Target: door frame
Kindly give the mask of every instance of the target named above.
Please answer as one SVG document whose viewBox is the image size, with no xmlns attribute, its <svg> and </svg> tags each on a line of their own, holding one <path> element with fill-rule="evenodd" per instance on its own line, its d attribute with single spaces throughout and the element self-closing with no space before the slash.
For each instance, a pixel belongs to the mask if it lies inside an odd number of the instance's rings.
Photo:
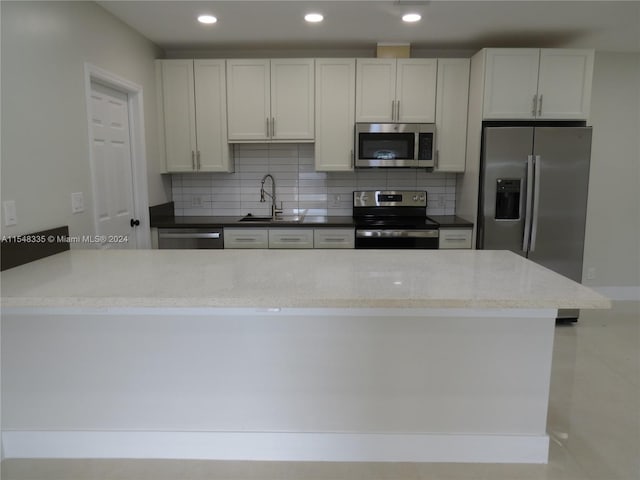
<svg viewBox="0 0 640 480">
<path fill-rule="evenodd" d="M 96 189 L 95 180 L 95 160 L 91 146 L 92 137 L 91 114 L 91 82 L 97 82 L 127 95 L 130 136 L 134 209 L 136 218 L 140 220 L 140 225 L 136 227 L 135 242 L 135 248 L 151 248 L 148 196 L 147 169 L 144 121 L 143 94 L 143 87 L 137 84 L 94 65 L 84 62 L 85 94 L 89 143 L 88 144 L 92 188 L 94 233 L 98 234 L 98 221 L 96 209 L 95 194 Z"/>
</svg>

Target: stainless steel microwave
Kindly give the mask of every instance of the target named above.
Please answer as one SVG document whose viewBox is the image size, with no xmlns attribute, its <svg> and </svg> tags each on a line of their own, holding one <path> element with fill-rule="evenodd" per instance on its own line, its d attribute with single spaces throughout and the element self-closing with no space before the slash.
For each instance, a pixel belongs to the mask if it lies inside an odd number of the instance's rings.
<svg viewBox="0 0 640 480">
<path fill-rule="evenodd" d="M 436 151 L 436 129 L 435 124 L 399 123 L 355 123 L 355 167 L 434 167 Z"/>
</svg>

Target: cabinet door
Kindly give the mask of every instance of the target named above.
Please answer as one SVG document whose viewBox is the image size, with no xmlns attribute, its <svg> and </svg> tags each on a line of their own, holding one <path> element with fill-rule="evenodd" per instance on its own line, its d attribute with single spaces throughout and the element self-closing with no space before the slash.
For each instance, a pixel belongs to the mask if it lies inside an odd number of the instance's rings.
<svg viewBox="0 0 640 480">
<path fill-rule="evenodd" d="M 314 127 L 314 59 L 280 59 L 271 61 L 271 135 L 273 140 L 290 140 L 313 141 L 315 132 Z"/>
<path fill-rule="evenodd" d="M 337 229 L 329 228 L 318 228 L 314 230 L 314 248 L 319 249 L 353 249 L 355 245 L 355 234 L 354 229 L 350 228 L 349 229 L 341 228 Z"/>
<path fill-rule="evenodd" d="M 240 249 L 263 248 L 268 248 L 268 228 L 224 228 L 224 249 Z"/>
<path fill-rule="evenodd" d="M 486 49 L 486 63 L 485 86 L 483 119 L 533 119 L 537 110 L 538 69 L 539 63 L 539 49 Z"/>
<path fill-rule="evenodd" d="M 224 60 L 194 60 L 196 115 L 197 149 L 196 165 L 197 170 L 215 172 L 230 171 L 229 150 L 227 139 L 226 116 L 226 91 L 225 64 Z"/>
<path fill-rule="evenodd" d="M 269 249 L 306 249 L 313 248 L 314 244 L 314 229 L 298 228 L 287 228 L 277 229 L 269 228 Z"/>
<path fill-rule="evenodd" d="M 396 91 L 396 121 L 411 123 L 435 123 L 435 118 L 437 59 L 397 59 Z"/>
<path fill-rule="evenodd" d="M 396 73 L 396 59 L 357 59 L 356 110 L 356 122 L 389 122 L 393 121 L 395 109 Z"/>
<path fill-rule="evenodd" d="M 316 82 L 315 121 L 316 132 L 315 139 L 315 170 L 320 171 L 344 171 L 353 170 L 354 127 L 355 117 L 355 59 L 317 59 L 315 69 Z"/>
<path fill-rule="evenodd" d="M 195 114 L 195 102 L 193 60 L 160 60 L 161 68 L 162 91 L 163 99 L 162 104 L 164 117 L 166 172 L 182 172 L 195 170 L 196 135 Z"/>
<path fill-rule="evenodd" d="M 472 228 L 465 229 L 467 228 L 440 228 L 439 235 L 439 249 L 471 249 L 472 232 Z"/>
<path fill-rule="evenodd" d="M 227 100 L 228 140 L 232 142 L 255 141 L 263 141 L 270 138 L 270 77 L 269 60 L 259 59 L 255 60 L 239 59 L 227 61 Z"/>
<path fill-rule="evenodd" d="M 436 170 L 446 172 L 463 172 L 465 168 L 467 121 L 470 71 L 470 59 L 438 59 L 436 118 Z"/>
<path fill-rule="evenodd" d="M 594 58 L 594 50 L 554 49 L 541 49 L 540 54 L 540 60 L 538 94 L 538 108 L 537 117 L 544 119 L 587 119 L 589 115 Z"/>
</svg>

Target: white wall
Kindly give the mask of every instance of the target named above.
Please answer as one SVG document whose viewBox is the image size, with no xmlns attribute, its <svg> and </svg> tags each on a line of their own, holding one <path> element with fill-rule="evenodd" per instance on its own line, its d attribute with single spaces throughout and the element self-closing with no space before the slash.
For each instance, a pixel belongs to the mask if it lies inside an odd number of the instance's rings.
<svg viewBox="0 0 640 480">
<path fill-rule="evenodd" d="M 88 62 L 143 87 L 149 200 L 150 205 L 165 202 L 170 195 L 168 180 L 163 181 L 159 173 L 157 138 L 154 59 L 160 56 L 160 49 L 92 2 L 17 2 L 1 1 L 2 87 L 2 182 L 1 199 L 16 201 L 18 225 L 14 227 L 1 226 L 3 235 L 21 234 L 68 224 L 72 235 L 93 234 L 94 228 L 84 76 L 84 63 Z M 83 192 L 85 197 L 85 212 L 77 214 L 71 214 L 71 192 Z"/>
<path fill-rule="evenodd" d="M 640 54 L 606 53 L 598 52 L 595 60 L 591 115 L 593 130 L 592 153 L 584 263 L 584 283 L 591 286 L 623 287 L 611 293 L 615 296 L 624 296 L 625 291 L 636 297 L 640 291 Z M 595 279 L 586 279 L 589 269 L 594 269 Z"/>
</svg>

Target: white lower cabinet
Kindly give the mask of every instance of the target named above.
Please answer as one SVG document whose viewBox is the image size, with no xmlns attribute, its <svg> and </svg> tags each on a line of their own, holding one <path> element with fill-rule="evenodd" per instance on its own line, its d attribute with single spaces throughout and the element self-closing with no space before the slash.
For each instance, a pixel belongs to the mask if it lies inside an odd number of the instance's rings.
<svg viewBox="0 0 640 480">
<path fill-rule="evenodd" d="M 269 237 L 267 228 L 224 228 L 224 249 L 235 249 L 264 248 L 269 248 Z"/>
<path fill-rule="evenodd" d="M 472 229 L 464 228 L 440 228 L 439 233 L 439 249 L 468 249 L 472 248 Z"/>
<path fill-rule="evenodd" d="M 314 230 L 310 228 L 284 228 L 276 229 L 270 228 L 268 232 L 268 242 L 269 248 L 276 249 L 295 249 L 314 248 Z"/>
<path fill-rule="evenodd" d="M 267 248 L 274 249 L 310 249 L 314 248 L 327 249 L 353 249 L 355 244 L 354 228 L 273 228 L 259 227 L 261 228 L 224 228 L 224 248 L 233 249 Z"/>
<path fill-rule="evenodd" d="M 353 229 L 348 229 L 340 228 L 336 229 L 328 228 L 323 228 L 321 229 L 315 229 L 314 234 L 314 248 L 335 249 L 353 249 L 355 246 L 355 234 Z"/>
</svg>

